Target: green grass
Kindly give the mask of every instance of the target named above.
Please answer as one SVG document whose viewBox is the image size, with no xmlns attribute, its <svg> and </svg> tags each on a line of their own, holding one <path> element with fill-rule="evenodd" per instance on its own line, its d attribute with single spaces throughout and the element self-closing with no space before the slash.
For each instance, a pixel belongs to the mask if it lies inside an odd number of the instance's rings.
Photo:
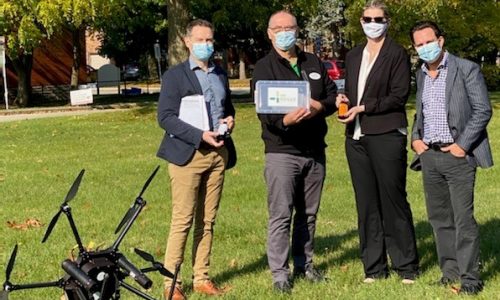
<svg viewBox="0 0 500 300">
<path fill-rule="evenodd" d="M 69 254 L 75 243 L 66 218 L 62 216 L 46 244 L 40 243 L 49 221 L 57 211 L 75 177 L 82 168 L 87 169 L 78 194 L 71 204 L 74 217 L 85 245 L 90 243 L 110 245 L 115 239 L 113 232 L 118 223 L 139 192 L 148 176 L 158 164 L 162 168 L 143 197 L 149 202 L 122 244 L 121 249 L 129 259 L 141 266 L 147 266 L 131 251 L 135 246 L 149 252 L 162 262 L 165 249 L 170 216 L 170 191 L 165 162 L 154 156 L 163 133 L 155 121 L 155 104 L 147 103 L 140 108 L 123 112 L 0 123 L 0 283 L 4 280 L 4 269 L 14 245 L 19 244 L 18 259 L 12 275 L 13 283 L 58 280 L 63 274 L 60 264 Z M 431 229 L 426 220 L 420 173 L 408 172 L 408 198 L 413 210 L 423 274 L 413 286 L 403 286 L 395 276 L 368 286 L 362 284 L 363 272 L 359 258 L 356 214 L 351 183 L 344 152 L 343 128 L 333 118 L 329 118 L 330 127 L 327 139 L 327 174 L 317 228 L 315 264 L 331 278 L 328 282 L 315 285 L 302 281 L 297 282 L 291 297 L 280 297 L 271 291 L 271 276 L 267 266 L 265 254 L 267 214 L 266 205 L 266 190 L 263 178 L 263 146 L 260 136 L 260 126 L 251 104 L 237 104 L 237 125 L 234 135 L 239 157 L 238 166 L 228 171 L 222 201 L 216 224 L 211 274 L 217 283 L 233 287 L 222 299 L 438 299 L 459 298 L 449 290 L 432 284 L 440 277 Z M 476 217 L 481 227 L 483 275 L 487 287 L 476 299 L 500 299 L 500 220 L 499 216 L 500 170 L 495 167 L 478 172 L 476 195 Z M 488 128 L 496 162 L 500 164 L 500 93 L 494 93 L 492 98 L 496 111 Z M 62 291 L 54 288 L 10 293 L 11 299 L 58 299 Z M 6 221 L 24 222 L 27 218 L 35 218 L 44 223 L 43 227 L 22 231 L 8 228 Z M 182 276 L 187 287 L 191 281 L 190 249 L 189 244 Z M 163 286 L 161 276 L 151 275 L 154 282 L 151 294 L 160 299 Z M 187 288 L 190 299 L 206 299 Z M 136 299 L 123 290 L 123 299 Z M 411 107 L 408 115 L 411 120 L 414 112 Z"/>
</svg>

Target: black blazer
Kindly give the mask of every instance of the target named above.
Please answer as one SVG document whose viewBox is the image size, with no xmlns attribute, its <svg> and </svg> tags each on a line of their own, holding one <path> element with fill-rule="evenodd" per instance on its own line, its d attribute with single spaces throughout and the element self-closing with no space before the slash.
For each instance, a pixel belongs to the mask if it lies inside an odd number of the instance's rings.
<svg viewBox="0 0 500 300">
<path fill-rule="evenodd" d="M 360 103 L 365 105 L 365 112 L 360 115 L 360 122 L 362 133 L 367 134 L 379 134 L 389 132 L 399 128 L 407 127 L 407 121 L 405 107 L 410 91 L 410 61 L 405 49 L 396 43 L 391 38 L 387 36 L 376 60 L 367 78 L 363 96 Z M 361 64 L 362 56 L 366 43 L 365 43 L 354 48 L 346 54 L 346 72 L 345 93 L 349 99 L 351 107 L 357 105 L 357 91 L 359 72 Z M 347 135 L 352 136 L 354 129 L 354 121 L 347 125 Z"/>
<path fill-rule="evenodd" d="M 195 73 L 190 68 L 189 60 L 186 61 L 171 68 L 163 75 L 158 107 L 157 117 L 160 127 L 164 129 L 165 133 L 156 156 L 180 166 L 187 164 L 193 156 L 196 149 L 199 149 L 202 142 L 202 137 L 203 131 L 194 127 L 178 118 L 181 101 L 183 97 L 191 95 L 202 95 L 203 92 Z M 235 111 L 230 98 L 231 93 L 226 73 L 220 67 L 216 66 L 214 71 L 219 77 L 226 89 L 226 97 L 224 101 L 224 117 L 235 115 Z M 228 169 L 234 166 L 236 162 L 236 152 L 232 138 L 225 139 L 225 145 L 229 153 L 229 157 L 226 168 Z"/>
</svg>

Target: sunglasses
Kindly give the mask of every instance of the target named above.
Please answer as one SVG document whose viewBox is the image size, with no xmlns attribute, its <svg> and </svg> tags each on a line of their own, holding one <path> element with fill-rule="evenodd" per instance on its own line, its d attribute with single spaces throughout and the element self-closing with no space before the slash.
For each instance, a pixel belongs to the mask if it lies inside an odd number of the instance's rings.
<svg viewBox="0 0 500 300">
<path fill-rule="evenodd" d="M 387 23 L 387 21 L 385 17 L 363 17 L 361 18 L 364 23 L 368 23 L 373 22 L 381 24 L 386 23 Z"/>
</svg>

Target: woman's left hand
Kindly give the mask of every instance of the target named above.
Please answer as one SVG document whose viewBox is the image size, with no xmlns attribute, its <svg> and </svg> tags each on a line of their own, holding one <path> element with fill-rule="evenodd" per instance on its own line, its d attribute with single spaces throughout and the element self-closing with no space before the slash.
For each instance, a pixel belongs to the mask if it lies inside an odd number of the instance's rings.
<svg viewBox="0 0 500 300">
<path fill-rule="evenodd" d="M 348 111 L 345 115 L 346 117 L 343 119 L 338 119 L 339 122 L 347 124 L 353 121 L 357 115 L 365 111 L 365 106 L 363 105 L 359 105 L 351 108 Z"/>
</svg>

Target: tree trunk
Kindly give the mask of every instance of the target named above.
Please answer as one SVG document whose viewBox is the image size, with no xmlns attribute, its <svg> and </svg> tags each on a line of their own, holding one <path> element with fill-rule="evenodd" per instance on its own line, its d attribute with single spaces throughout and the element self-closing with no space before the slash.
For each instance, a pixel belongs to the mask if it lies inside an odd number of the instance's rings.
<svg viewBox="0 0 500 300">
<path fill-rule="evenodd" d="M 183 41 L 184 32 L 189 21 L 189 12 L 188 8 L 189 2 L 188 0 L 167 0 L 168 20 L 168 54 L 167 59 L 169 66 L 172 66 L 178 64 L 187 59 L 188 53 Z"/>
<path fill-rule="evenodd" d="M 79 75 L 81 56 L 81 50 L 82 46 L 80 36 L 81 38 L 82 26 L 76 28 L 72 28 L 71 32 L 72 34 L 72 46 L 73 54 L 72 52 L 73 60 L 71 72 L 71 80 L 70 84 L 71 86 L 71 90 L 75 90 L 78 89 L 79 79 Z"/>
<path fill-rule="evenodd" d="M 18 80 L 17 96 L 14 101 L 14 104 L 20 107 L 25 107 L 31 105 L 31 73 L 33 62 L 33 55 L 31 54 L 27 55 L 23 54 L 11 60 L 17 76 Z"/>
<path fill-rule="evenodd" d="M 241 49 L 239 51 L 239 78 L 240 80 L 245 79 L 246 79 L 246 74 L 245 59 L 244 61 L 245 56 L 245 52 Z"/>
</svg>

